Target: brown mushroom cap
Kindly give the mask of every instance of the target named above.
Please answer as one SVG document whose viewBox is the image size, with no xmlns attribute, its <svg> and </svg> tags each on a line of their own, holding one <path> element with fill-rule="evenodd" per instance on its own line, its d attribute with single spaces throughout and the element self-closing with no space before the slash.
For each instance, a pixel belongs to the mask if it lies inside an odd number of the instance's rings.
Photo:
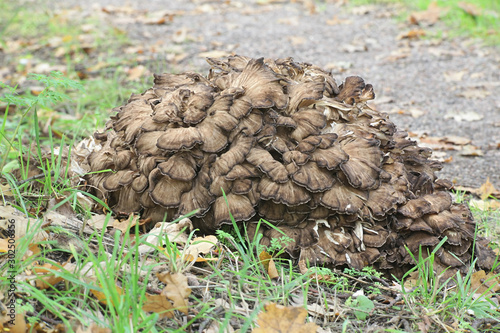
<svg viewBox="0 0 500 333">
<path fill-rule="evenodd" d="M 374 98 L 373 87 L 358 76 L 347 77 L 339 87 L 330 73 L 310 64 L 295 62 L 291 59 L 254 59 L 237 55 L 208 61 L 212 68 L 206 77 L 192 72 L 155 75 L 154 87 L 141 94 L 133 94 L 125 105 L 114 109 L 117 113 L 108 121 L 104 132 L 95 134 L 96 149 L 87 156 L 88 169 L 92 171 L 87 179 L 93 193 L 118 213 L 139 213 L 156 221 L 171 220 L 193 212 L 193 225 L 204 232 L 212 232 L 225 223 L 246 223 L 250 234 L 260 232 L 264 246 L 284 234 L 292 239 L 286 249 L 289 255 L 315 263 L 360 268 L 369 264 L 399 277 L 415 264 L 407 249 L 416 255 L 422 247 L 424 256 L 439 244 L 443 247 L 436 252 L 435 269 L 440 272 L 450 266 L 449 273 L 469 270 L 475 255 L 478 268 L 492 269 L 494 255 L 482 238 L 475 236 L 475 223 L 467 205 L 455 204 L 447 191 L 452 185 L 449 181 L 437 179 L 435 174 L 441 167 L 440 163 L 430 159 L 432 151 L 409 139 L 406 132 L 398 130 L 385 114 L 368 107 L 366 102 Z M 262 217 L 276 228 L 263 224 L 256 231 L 256 223 Z M 33 161 L 30 170 L 38 166 Z"/>
</svg>

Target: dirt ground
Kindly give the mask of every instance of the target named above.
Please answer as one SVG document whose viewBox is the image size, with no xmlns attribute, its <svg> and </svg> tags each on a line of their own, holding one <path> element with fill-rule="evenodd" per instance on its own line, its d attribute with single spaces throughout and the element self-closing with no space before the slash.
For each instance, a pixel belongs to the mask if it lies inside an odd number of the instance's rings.
<svg viewBox="0 0 500 333">
<path fill-rule="evenodd" d="M 374 86 L 377 97 L 372 106 L 391 114 L 391 118 L 399 127 L 409 131 L 413 137 L 436 149 L 436 157 L 444 161 L 440 177 L 452 180 L 459 185 L 478 187 L 489 178 L 496 188 L 500 188 L 500 97 L 495 92 L 500 88 L 500 53 L 498 48 L 484 46 L 480 41 L 457 37 L 447 37 L 452 33 L 441 21 L 431 26 L 413 26 L 402 15 L 402 7 L 381 5 L 353 6 L 333 1 L 299 1 L 253 0 L 225 1 L 149 0 L 145 6 L 142 1 L 99 0 L 84 6 L 78 1 L 66 1 L 65 6 L 81 6 L 83 12 L 101 11 L 111 25 L 126 32 L 133 42 L 146 51 L 161 48 L 162 52 L 155 52 L 156 62 L 148 67 L 152 72 L 183 71 L 200 71 L 205 74 L 208 68 L 203 56 L 217 56 L 233 53 L 255 57 L 293 57 L 295 61 L 312 63 L 331 70 L 338 82 L 351 75 L 359 75 Z M 132 8 L 151 18 L 160 17 L 165 21 L 160 24 L 146 24 L 130 19 Z M 423 31 L 427 36 L 418 37 Z"/>
</svg>

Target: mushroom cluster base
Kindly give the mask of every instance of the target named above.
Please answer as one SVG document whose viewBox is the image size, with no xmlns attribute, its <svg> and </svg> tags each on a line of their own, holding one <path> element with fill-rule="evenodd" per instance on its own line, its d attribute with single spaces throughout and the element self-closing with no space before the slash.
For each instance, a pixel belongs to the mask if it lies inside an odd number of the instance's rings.
<svg viewBox="0 0 500 333">
<path fill-rule="evenodd" d="M 143 93 L 132 95 L 126 104 L 116 109 L 104 132 L 94 134 L 100 145 L 87 159 L 93 172 L 108 169 L 114 172 L 94 173 L 87 178 L 96 195 L 107 202 L 116 213 L 137 213 L 154 221 L 171 220 L 197 210 L 192 218 L 194 226 L 205 232 L 212 232 L 224 224 L 231 223 L 230 214 L 238 224 L 246 223 L 249 233 L 262 232 L 264 245 L 285 235 L 292 239 L 286 249 L 289 255 L 312 264 L 327 264 L 331 266 L 348 266 L 358 269 L 369 265 L 399 277 L 415 264 L 409 251 L 417 257 L 421 246 L 424 256 L 444 239 L 444 243 L 436 253 L 435 268 L 439 273 L 447 268 L 447 275 L 468 271 L 474 255 L 479 268 L 491 269 L 496 256 L 483 239 L 475 238 L 476 225 L 467 205 L 453 203 L 449 192 L 451 182 L 437 178 L 434 173 L 441 168 L 440 162 L 430 159 L 431 149 L 419 146 L 393 124 L 384 113 L 371 109 L 366 103 L 375 97 L 372 86 L 357 76 L 348 77 L 339 86 L 329 72 L 307 63 L 298 63 L 290 59 L 254 59 L 242 56 L 231 56 L 223 59 L 208 59 L 211 68 L 207 76 L 191 72 L 155 75 L 154 86 Z M 279 230 L 262 225 L 256 231 L 256 222 L 263 218 Z"/>
</svg>

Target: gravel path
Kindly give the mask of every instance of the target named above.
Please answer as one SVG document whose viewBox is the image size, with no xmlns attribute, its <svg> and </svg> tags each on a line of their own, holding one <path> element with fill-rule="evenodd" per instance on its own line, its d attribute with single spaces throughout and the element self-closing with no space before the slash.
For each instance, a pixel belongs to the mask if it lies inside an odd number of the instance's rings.
<svg viewBox="0 0 500 333">
<path fill-rule="evenodd" d="M 130 0 L 125 7 L 147 11 L 149 16 L 167 11 L 171 20 L 166 24 L 146 24 L 132 20 L 112 6 L 124 8 L 122 0 L 100 0 L 87 8 L 94 11 L 108 8 L 103 14 L 111 24 L 127 32 L 136 45 L 162 45 L 164 52 L 156 53 L 156 57 L 169 60 L 157 62 L 152 71 L 181 71 L 186 70 L 206 72 L 208 66 L 200 54 L 216 55 L 214 51 L 232 52 L 253 57 L 291 57 L 300 62 L 307 62 L 331 69 L 338 82 L 348 75 L 359 75 L 374 86 L 377 96 L 373 107 L 390 113 L 393 122 L 420 138 L 425 133 L 432 138 L 423 139 L 441 149 L 445 144 L 431 137 L 448 137 L 446 148 L 455 150 L 438 151 L 437 156 L 447 161 L 439 175 L 465 186 L 478 187 L 488 179 L 500 190 L 500 97 L 495 93 L 500 87 L 500 53 L 498 48 L 486 48 L 476 41 L 457 38 L 402 39 L 400 35 L 419 28 L 397 19 L 399 8 L 378 6 L 348 7 L 333 2 L 309 1 L 263 1 L 258 5 L 256 0 L 224 1 L 149 0 L 146 6 Z M 447 28 L 439 23 L 435 27 L 423 28 L 429 32 Z M 464 148 L 462 140 L 453 136 L 470 139 L 470 146 Z M 67 6 L 77 5 L 73 1 L 67 1 Z"/>
</svg>

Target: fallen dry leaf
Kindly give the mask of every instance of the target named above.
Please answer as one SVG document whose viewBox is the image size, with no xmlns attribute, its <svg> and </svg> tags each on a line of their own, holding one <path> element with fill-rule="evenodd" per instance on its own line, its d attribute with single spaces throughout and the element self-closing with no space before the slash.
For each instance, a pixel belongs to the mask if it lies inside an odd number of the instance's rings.
<svg viewBox="0 0 500 333">
<path fill-rule="evenodd" d="M 307 41 L 304 37 L 300 36 L 289 36 L 288 38 L 290 42 L 293 46 L 297 46 L 303 44 Z"/>
<path fill-rule="evenodd" d="M 2 229 L 6 231 L 11 230 L 12 220 L 15 224 L 15 238 L 19 239 L 27 235 L 30 231 L 34 229 L 35 224 L 39 226 L 41 222 L 32 218 L 28 219 L 25 214 L 20 211 L 9 205 L 4 205 L 3 202 L 0 202 L 0 230 Z M 47 239 L 48 235 L 45 231 L 41 230 L 38 228 L 31 240 L 32 243 L 37 243 Z"/>
<path fill-rule="evenodd" d="M 482 200 L 472 199 L 469 201 L 469 205 L 474 207 L 482 211 L 492 211 L 500 209 L 500 201 L 496 200 Z"/>
<path fill-rule="evenodd" d="M 496 190 L 492 183 L 489 181 L 489 177 L 488 177 L 485 183 L 480 186 L 479 189 L 479 193 L 480 197 L 482 200 L 486 200 L 488 197 L 494 193 L 498 193 L 498 190 Z"/>
<path fill-rule="evenodd" d="M 9 249 L 9 245 L 10 245 L 8 241 L 8 239 L 0 239 L 0 252 L 5 253 L 7 253 Z"/>
<path fill-rule="evenodd" d="M 483 10 L 476 5 L 472 3 L 464 2 L 459 2 L 458 5 L 459 9 L 460 8 L 466 13 L 474 17 L 480 16 Z"/>
<path fill-rule="evenodd" d="M 412 13 L 408 18 L 410 23 L 413 24 L 419 25 L 421 24 L 432 25 L 438 22 L 439 18 L 445 15 L 448 9 L 443 7 L 439 7 L 436 1 L 431 2 L 426 10 Z"/>
<path fill-rule="evenodd" d="M 0 327 L 2 330 L 2 332 L 17 333 L 23 333 L 28 332 L 27 324 L 26 323 L 25 318 L 25 314 L 23 313 L 16 313 L 14 318 L 13 319 L 9 316 L 6 315 L 1 317 Z"/>
<path fill-rule="evenodd" d="M 190 232 L 193 228 L 191 220 L 189 218 L 185 218 L 176 223 L 168 222 L 159 222 L 155 224 L 154 228 L 150 230 L 146 238 L 146 243 L 152 244 L 150 245 L 143 244 L 139 245 L 139 252 L 142 254 L 154 251 L 158 249 L 160 243 L 164 243 L 165 236 L 166 238 L 167 236 L 170 243 L 186 244 L 188 240 L 188 236 L 187 232 Z"/>
<path fill-rule="evenodd" d="M 347 44 L 343 44 L 342 49 L 343 52 L 350 53 L 365 52 L 368 50 L 368 46 L 367 45 L 364 41 L 360 40 L 355 40 L 351 43 Z"/>
<path fill-rule="evenodd" d="M 141 16 L 137 18 L 137 21 L 144 24 L 149 25 L 160 25 L 167 24 L 172 22 L 175 16 L 175 13 L 167 11 L 159 11 L 152 14 L 146 15 Z"/>
<path fill-rule="evenodd" d="M 426 32 L 422 29 L 414 29 L 409 31 L 401 33 L 396 37 L 397 40 L 406 39 L 417 39 L 422 36 L 426 36 Z"/>
<path fill-rule="evenodd" d="M 446 82 L 453 82 L 462 81 L 463 78 L 466 73 L 467 75 L 468 71 L 467 70 L 464 70 L 460 71 L 448 71 L 444 73 L 444 78 Z"/>
<path fill-rule="evenodd" d="M 470 111 L 466 112 L 451 112 L 447 113 L 444 117 L 444 119 L 453 119 L 458 122 L 465 121 L 469 121 L 469 122 L 482 120 L 484 117 L 483 115 L 473 111 Z"/>
<path fill-rule="evenodd" d="M 422 321 L 417 323 L 418 329 L 419 327 L 419 332 L 423 333 L 427 333 L 432 325 L 432 324 L 428 316 L 426 315 L 422 315 L 421 317 Z"/>
<path fill-rule="evenodd" d="M 494 293 L 500 291 L 500 278 L 498 275 L 491 272 L 486 274 L 484 270 L 480 270 L 472 274 L 471 279 L 471 290 L 477 290 L 476 293 L 483 293 L 487 291 L 491 287 L 489 293 Z"/>
<path fill-rule="evenodd" d="M 491 93 L 490 91 L 484 88 L 478 87 L 474 88 L 470 88 L 460 93 L 459 95 L 468 99 L 481 99 L 486 97 L 490 95 Z"/>
<path fill-rule="evenodd" d="M 130 5 L 127 5 L 123 6 L 106 6 L 101 8 L 101 11 L 107 14 L 118 14 L 133 15 L 139 13 L 141 13 L 135 8 L 130 6 Z"/>
<path fill-rule="evenodd" d="M 301 307 L 286 307 L 273 303 L 269 303 L 264 306 L 265 311 L 259 313 L 256 323 L 258 326 L 251 331 L 254 333 L 279 333 L 283 332 L 292 333 L 316 333 L 318 326 L 314 323 L 304 323 L 307 316 L 307 310 Z"/>
<path fill-rule="evenodd" d="M 100 291 L 96 289 L 91 289 L 90 291 L 97 299 L 101 304 L 106 305 L 108 304 L 108 301 L 105 293 Z M 123 295 L 124 294 L 123 290 L 119 286 L 115 285 L 116 290 L 119 295 Z M 111 298 L 111 302 L 113 305 L 113 301 Z M 106 287 L 102 286 L 100 286 L 104 288 Z"/>
<path fill-rule="evenodd" d="M 127 75 L 128 80 L 133 81 L 138 80 L 142 77 L 143 77 L 147 69 L 145 66 L 141 65 L 139 65 L 128 70 L 127 72 L 128 76 Z"/>
<path fill-rule="evenodd" d="M 169 318 L 174 318 L 174 312 L 173 314 L 174 307 L 165 295 L 152 295 L 146 294 L 146 300 L 142 308 L 145 312 L 154 312 L 159 314 L 160 318 L 168 317 Z"/>
<path fill-rule="evenodd" d="M 13 196 L 13 194 L 11 190 L 11 188 L 9 184 L 0 184 L 0 196 Z"/>
<path fill-rule="evenodd" d="M 124 233 L 131 229 L 133 227 L 138 223 L 139 223 L 140 216 L 138 215 L 131 214 L 127 220 L 123 221 L 118 220 L 114 220 L 112 226 L 116 229 L 120 230 Z"/>
<path fill-rule="evenodd" d="M 470 144 L 472 140 L 470 138 L 457 136 L 451 135 L 449 135 L 442 138 L 442 139 L 445 143 L 449 143 L 455 145 L 465 145 Z"/>
<path fill-rule="evenodd" d="M 326 21 L 327 25 L 335 25 L 346 24 L 350 24 L 352 21 L 348 19 L 340 19 L 336 16 L 335 16 L 331 19 Z"/>
<path fill-rule="evenodd" d="M 187 261 L 205 262 L 208 261 L 219 260 L 216 258 L 204 258 L 200 257 L 200 254 L 205 254 L 209 253 L 218 242 L 217 237 L 212 235 L 209 235 L 204 237 L 197 237 L 193 239 L 191 243 L 184 251 L 184 259 Z"/>
<path fill-rule="evenodd" d="M 80 324 L 77 328 L 76 327 L 75 333 L 110 333 L 112 332 L 111 329 L 98 326 L 96 323 L 92 323 L 91 325 L 86 328 Z"/>
<path fill-rule="evenodd" d="M 259 254 L 259 258 L 266 271 L 271 279 L 278 278 L 279 276 L 275 264 L 271 255 L 265 251 L 263 251 Z"/>
<path fill-rule="evenodd" d="M 459 153 L 460 155 L 465 156 L 484 156 L 484 154 L 482 150 L 475 146 L 469 144 L 464 146 L 463 146 L 462 150 Z"/>
<path fill-rule="evenodd" d="M 336 311 L 330 307 L 326 308 L 323 304 L 321 305 L 320 305 L 316 303 L 312 303 L 307 305 L 307 310 L 309 314 L 310 315 L 315 317 L 326 318 L 329 320 L 332 320 L 341 315 L 339 311 Z"/>
<path fill-rule="evenodd" d="M 169 299 L 173 301 L 173 305 L 175 309 L 182 312 L 187 315 L 188 311 L 188 298 L 191 293 L 191 288 L 189 288 L 187 281 L 187 277 L 180 273 L 176 273 L 172 274 L 168 272 L 166 273 L 158 273 L 157 275 L 160 280 L 167 285 L 162 291 L 161 295 L 165 296 Z"/>
<path fill-rule="evenodd" d="M 481 196 L 481 193 L 480 188 L 475 188 L 464 186 L 454 186 L 455 190 L 470 193 L 479 196 Z M 498 199 L 500 198 L 500 191 L 496 190 L 490 194 L 492 195 L 492 196 Z"/>
<path fill-rule="evenodd" d="M 93 215 L 88 221 L 87 219 L 87 225 L 91 226 L 98 230 L 102 230 L 104 227 L 111 226 L 115 223 L 115 219 L 110 215 L 112 214 L 103 215 L 105 214 L 101 214 L 97 215 Z"/>
<path fill-rule="evenodd" d="M 395 51 L 391 52 L 391 53 L 387 58 L 386 56 L 386 61 L 393 62 L 402 59 L 407 58 L 411 53 L 411 49 L 406 47 L 402 48 L 400 48 Z"/>
<path fill-rule="evenodd" d="M 32 270 L 38 279 L 34 280 L 34 285 L 39 289 L 43 290 L 54 286 L 58 283 L 64 280 L 63 277 L 56 276 L 55 272 L 61 271 L 61 267 L 53 265 L 49 263 L 46 263 L 43 265 L 34 266 Z M 67 262 L 62 265 L 63 270 L 73 272 L 77 266 L 71 263 Z"/>
</svg>

